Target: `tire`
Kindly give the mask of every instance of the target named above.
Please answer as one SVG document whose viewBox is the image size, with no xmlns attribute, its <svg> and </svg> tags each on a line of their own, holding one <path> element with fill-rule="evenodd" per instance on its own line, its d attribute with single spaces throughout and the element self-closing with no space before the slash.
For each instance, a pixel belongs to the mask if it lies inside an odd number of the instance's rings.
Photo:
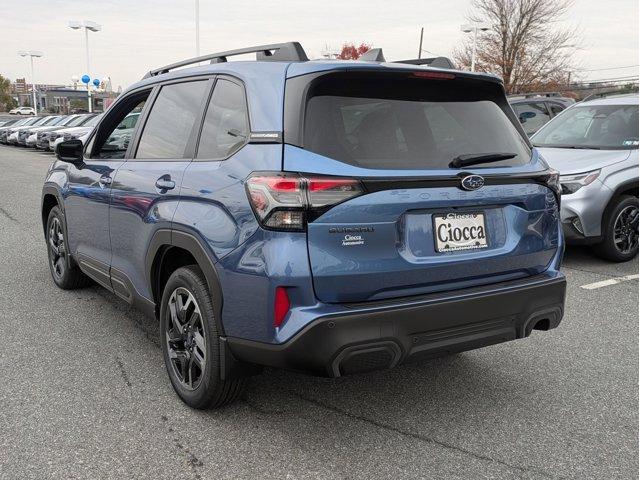
<svg viewBox="0 0 639 480">
<path fill-rule="evenodd" d="M 80 270 L 67 251 L 66 226 L 64 216 L 58 206 L 54 206 L 50 211 L 47 222 L 46 236 L 49 265 L 50 272 L 53 280 L 59 288 L 66 290 L 72 290 L 84 287 L 91 284 L 91 280 Z"/>
<path fill-rule="evenodd" d="M 639 252 L 639 232 L 627 224 L 628 217 L 632 217 L 639 214 L 639 198 L 632 196 L 622 196 L 615 201 L 611 210 L 602 227 L 603 241 L 594 247 L 595 253 L 602 258 L 614 262 L 625 262 L 631 260 L 636 257 Z"/>
<path fill-rule="evenodd" d="M 175 391 L 182 401 L 192 408 L 199 409 L 218 408 L 235 401 L 242 392 L 245 382 L 243 378 L 221 380 L 220 375 L 221 369 L 219 340 L 220 336 L 216 322 L 213 301 L 205 277 L 198 266 L 192 265 L 177 269 L 169 278 L 163 292 L 160 313 L 160 339 L 168 375 Z"/>
</svg>

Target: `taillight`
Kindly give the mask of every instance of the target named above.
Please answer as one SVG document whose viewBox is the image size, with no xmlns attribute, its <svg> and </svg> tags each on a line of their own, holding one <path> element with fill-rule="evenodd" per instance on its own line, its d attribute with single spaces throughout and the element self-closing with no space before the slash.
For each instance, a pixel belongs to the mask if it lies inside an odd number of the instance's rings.
<svg viewBox="0 0 639 480">
<path fill-rule="evenodd" d="M 547 172 L 547 173 L 544 177 L 544 182 L 554 193 L 557 201 L 558 209 L 561 203 L 562 188 L 560 180 L 560 176 L 559 172 L 551 168 Z"/>
<path fill-rule="evenodd" d="M 277 230 L 303 231 L 309 218 L 313 218 L 329 207 L 363 194 L 363 185 L 356 179 L 322 176 L 306 176 L 295 173 L 253 173 L 246 181 L 247 194 L 252 207 L 259 221 L 264 227 Z"/>
</svg>

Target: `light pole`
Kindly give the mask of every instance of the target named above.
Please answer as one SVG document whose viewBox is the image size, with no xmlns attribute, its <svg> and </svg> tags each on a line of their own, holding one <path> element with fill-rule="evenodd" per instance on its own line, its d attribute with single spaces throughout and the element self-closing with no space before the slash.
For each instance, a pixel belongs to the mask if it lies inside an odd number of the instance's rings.
<svg viewBox="0 0 639 480">
<path fill-rule="evenodd" d="M 31 74 L 31 78 L 33 99 L 33 106 L 35 114 L 37 115 L 38 111 L 37 101 L 36 96 L 36 87 L 35 82 L 34 67 L 33 58 L 39 58 L 43 56 L 43 53 L 39 51 L 19 51 L 18 54 L 22 57 L 30 57 Z"/>
<path fill-rule="evenodd" d="M 482 22 L 474 22 L 471 24 L 465 24 L 461 26 L 462 32 L 467 33 L 473 33 L 471 64 L 471 71 L 475 71 L 476 56 L 476 52 L 477 36 L 478 31 L 486 31 L 490 29 L 490 25 L 486 23 Z"/>
<path fill-rule="evenodd" d="M 90 75 L 89 43 L 88 31 L 97 32 L 102 30 L 102 26 L 92 21 L 86 20 L 82 22 L 76 21 L 69 21 L 68 24 L 69 27 L 75 30 L 84 29 L 85 35 L 86 59 L 86 64 L 87 74 Z M 87 83 L 88 104 L 88 108 L 89 112 L 92 112 L 92 106 L 90 85 Z"/>
<path fill-rule="evenodd" d="M 200 57 L 200 41 L 199 8 L 199 0 L 195 0 L 195 25 L 196 47 L 196 57 Z"/>
</svg>

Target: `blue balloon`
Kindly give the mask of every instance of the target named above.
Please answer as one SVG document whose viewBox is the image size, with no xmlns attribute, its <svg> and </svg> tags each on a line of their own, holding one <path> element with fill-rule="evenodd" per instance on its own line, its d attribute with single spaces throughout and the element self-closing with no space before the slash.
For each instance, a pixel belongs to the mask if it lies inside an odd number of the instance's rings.
<svg viewBox="0 0 639 480">
<path fill-rule="evenodd" d="M 96 78 L 97 79 L 94 79 L 92 83 L 93 83 L 95 87 L 99 87 L 101 82 L 100 81 L 100 80 Z"/>
<path fill-rule="evenodd" d="M 88 84 L 90 81 L 90 77 L 86 74 L 81 77 L 81 81 L 86 84 Z"/>
</svg>

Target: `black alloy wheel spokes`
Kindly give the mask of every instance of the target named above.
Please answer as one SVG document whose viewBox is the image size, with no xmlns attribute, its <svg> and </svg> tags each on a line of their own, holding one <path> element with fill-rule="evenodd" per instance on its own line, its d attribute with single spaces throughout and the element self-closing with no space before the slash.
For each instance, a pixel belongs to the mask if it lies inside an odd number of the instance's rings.
<svg viewBox="0 0 639 480">
<path fill-rule="evenodd" d="M 59 279 L 63 277 L 66 269 L 66 249 L 61 221 L 57 218 L 53 218 L 48 233 L 48 241 L 50 252 L 50 259 L 53 275 Z"/>
<path fill-rule="evenodd" d="M 206 366 L 206 345 L 204 324 L 199 307 L 193 294 L 184 288 L 180 287 L 173 291 L 169 299 L 169 305 L 165 336 L 169 358 L 175 375 L 184 387 L 190 390 L 196 389 L 202 380 Z"/>
<path fill-rule="evenodd" d="M 635 221 L 639 214 L 639 208 L 631 205 L 623 209 L 616 218 L 614 226 L 614 240 L 615 246 L 620 253 L 625 254 L 629 254 L 639 247 L 639 233 L 635 225 Z"/>
</svg>

